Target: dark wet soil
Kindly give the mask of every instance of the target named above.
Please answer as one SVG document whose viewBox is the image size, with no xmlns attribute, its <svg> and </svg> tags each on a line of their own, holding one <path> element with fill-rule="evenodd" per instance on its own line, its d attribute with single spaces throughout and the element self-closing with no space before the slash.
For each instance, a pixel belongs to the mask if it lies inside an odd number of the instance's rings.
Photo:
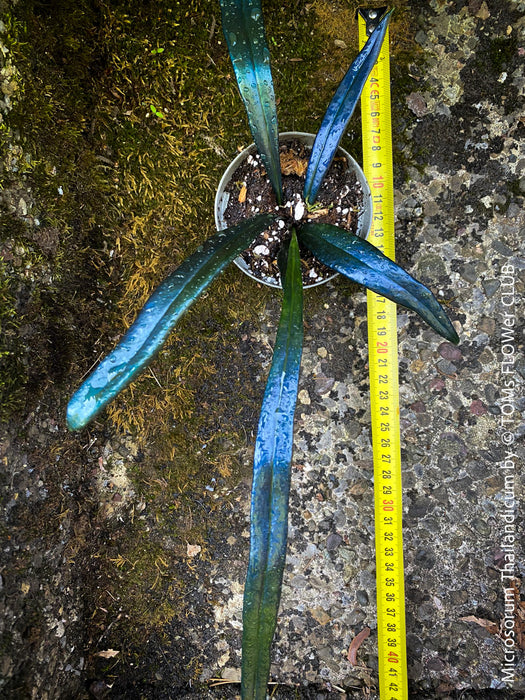
<svg viewBox="0 0 525 700">
<path fill-rule="evenodd" d="M 251 156 L 236 170 L 226 190 L 231 195 L 224 215 L 229 226 L 234 225 L 245 219 L 260 213 L 270 213 L 278 215 L 274 225 L 262 233 L 242 255 L 254 276 L 273 285 L 279 284 L 280 276 L 277 261 L 277 256 L 282 243 L 290 238 L 292 227 L 305 222 L 329 223 L 346 229 L 356 234 L 358 227 L 358 218 L 363 202 L 363 191 L 354 171 L 349 170 L 347 160 L 344 156 L 336 156 L 322 184 L 314 208 L 307 208 L 302 195 L 311 148 L 296 140 L 280 145 L 281 172 L 283 181 L 283 206 L 278 206 L 276 197 L 258 154 Z M 318 284 L 334 275 L 334 271 L 321 263 L 303 246 L 301 252 L 303 283 L 306 287 Z"/>
</svg>

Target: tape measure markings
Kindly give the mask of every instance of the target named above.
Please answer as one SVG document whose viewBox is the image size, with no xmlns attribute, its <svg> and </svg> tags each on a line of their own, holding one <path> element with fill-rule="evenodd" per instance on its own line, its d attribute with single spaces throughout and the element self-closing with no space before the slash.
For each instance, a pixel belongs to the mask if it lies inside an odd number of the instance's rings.
<svg viewBox="0 0 525 700">
<path fill-rule="evenodd" d="M 402 499 L 396 305 L 384 297 L 367 291 L 368 313 L 369 364 L 374 468 L 374 483 L 379 679 L 381 700 L 404 700 L 408 697 L 402 527 Z M 389 35 L 387 31 L 381 52 L 364 88 L 361 99 L 364 171 L 372 190 L 373 218 L 369 240 L 392 260 L 395 256 L 392 148 L 391 123 L 389 54 Z M 358 14 L 360 48 L 366 41 L 369 10 L 360 10 Z"/>
</svg>

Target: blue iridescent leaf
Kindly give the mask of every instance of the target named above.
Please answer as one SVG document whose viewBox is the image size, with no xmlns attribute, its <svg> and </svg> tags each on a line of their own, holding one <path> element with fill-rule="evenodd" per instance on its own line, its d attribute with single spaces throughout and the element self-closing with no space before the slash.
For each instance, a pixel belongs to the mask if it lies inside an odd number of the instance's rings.
<svg viewBox="0 0 525 700">
<path fill-rule="evenodd" d="M 118 345 L 97 367 L 87 378 L 70 400 L 67 410 L 67 423 L 70 430 L 78 430 L 84 427 L 124 388 L 142 371 L 162 345 L 176 322 L 218 274 L 263 231 L 273 220 L 272 215 L 259 215 L 234 227 L 217 233 L 209 239 L 194 253 L 189 257 L 156 289 Z"/>
<path fill-rule="evenodd" d="M 286 259 L 279 260 L 283 285 L 283 305 L 277 334 L 272 363 L 266 387 L 260 416 L 254 456 L 254 473 L 252 489 L 250 557 L 244 595 L 242 665 L 242 696 L 244 700 L 265 700 L 270 664 L 270 649 L 276 625 L 281 592 L 282 577 L 286 553 L 289 491 L 293 437 L 293 422 L 297 396 L 303 337 L 302 311 L 303 307 L 301 269 L 297 239 L 294 231 Z"/>
<path fill-rule="evenodd" d="M 369 75 L 378 57 L 393 10 L 385 14 L 352 64 L 341 82 L 331 102 L 328 107 L 315 140 L 310 157 L 305 182 L 303 195 L 305 200 L 310 204 L 314 203 L 323 180 L 336 152 Z"/>
<path fill-rule="evenodd" d="M 244 102 L 252 135 L 276 195 L 278 203 L 282 204 L 282 188 L 278 140 L 278 128 L 275 97 L 270 64 L 270 56 L 265 31 L 260 0 L 220 0 L 223 30 L 241 96 Z"/>
<path fill-rule="evenodd" d="M 445 312 L 430 290 L 415 279 L 370 243 L 340 228 L 327 224 L 306 223 L 298 231 L 300 241 L 323 263 L 347 277 L 396 303 L 416 312 L 439 334 L 454 344 L 459 342 L 458 336 Z"/>
</svg>

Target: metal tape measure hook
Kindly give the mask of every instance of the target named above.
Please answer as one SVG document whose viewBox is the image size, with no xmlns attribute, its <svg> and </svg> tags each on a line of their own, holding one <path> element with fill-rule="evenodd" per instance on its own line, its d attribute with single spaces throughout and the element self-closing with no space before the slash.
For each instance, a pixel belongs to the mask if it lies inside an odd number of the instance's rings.
<svg viewBox="0 0 525 700">
<path fill-rule="evenodd" d="M 357 15 L 362 17 L 366 24 L 366 33 L 368 37 L 375 30 L 381 19 L 388 9 L 388 6 L 382 6 L 384 7 L 370 8 L 365 9 L 361 8 L 357 10 Z"/>
</svg>

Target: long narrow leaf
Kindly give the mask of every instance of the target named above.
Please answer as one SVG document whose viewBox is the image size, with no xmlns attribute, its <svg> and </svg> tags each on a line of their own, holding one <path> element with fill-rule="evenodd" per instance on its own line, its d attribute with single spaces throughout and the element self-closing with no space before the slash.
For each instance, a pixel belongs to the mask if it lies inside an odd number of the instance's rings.
<svg viewBox="0 0 525 700">
<path fill-rule="evenodd" d="M 242 663 L 242 700 L 265 700 L 270 664 L 270 649 L 276 625 L 286 551 L 289 489 L 293 438 L 293 420 L 296 403 L 303 337 L 302 318 L 302 285 L 298 243 L 294 232 L 289 249 L 286 268 L 281 270 L 284 292 L 283 303 L 272 363 L 266 387 L 260 416 L 254 456 L 254 475 L 252 488 L 250 557 L 244 596 Z"/>
<path fill-rule="evenodd" d="M 381 19 L 377 27 L 372 33 L 365 45 L 352 64 L 338 87 L 336 92 L 328 107 L 315 140 L 308 165 L 304 188 L 304 199 L 311 204 L 315 202 L 320 186 L 333 159 L 348 123 L 353 113 L 367 79 L 378 57 L 393 9 Z"/>
<path fill-rule="evenodd" d="M 67 411 L 67 426 L 73 430 L 81 429 L 94 418 L 96 414 L 139 374 L 163 344 L 175 323 L 217 275 L 269 225 L 273 219 L 272 215 L 260 215 L 234 227 L 217 233 L 187 259 L 156 289 L 118 345 L 97 367 L 71 398 Z"/>
<path fill-rule="evenodd" d="M 446 314 L 430 290 L 415 279 L 371 244 L 338 227 L 327 224 L 306 223 L 298 232 L 299 238 L 311 251 L 323 263 L 354 281 L 391 300 L 416 312 L 439 334 L 454 344 L 460 342 L 457 334 Z"/>
<path fill-rule="evenodd" d="M 270 64 L 270 56 L 266 38 L 260 0 L 220 0 L 223 30 L 242 99 L 244 102 L 252 135 L 265 166 L 279 204 L 282 204 L 282 188 L 278 141 L 278 128 L 275 97 Z"/>
</svg>

